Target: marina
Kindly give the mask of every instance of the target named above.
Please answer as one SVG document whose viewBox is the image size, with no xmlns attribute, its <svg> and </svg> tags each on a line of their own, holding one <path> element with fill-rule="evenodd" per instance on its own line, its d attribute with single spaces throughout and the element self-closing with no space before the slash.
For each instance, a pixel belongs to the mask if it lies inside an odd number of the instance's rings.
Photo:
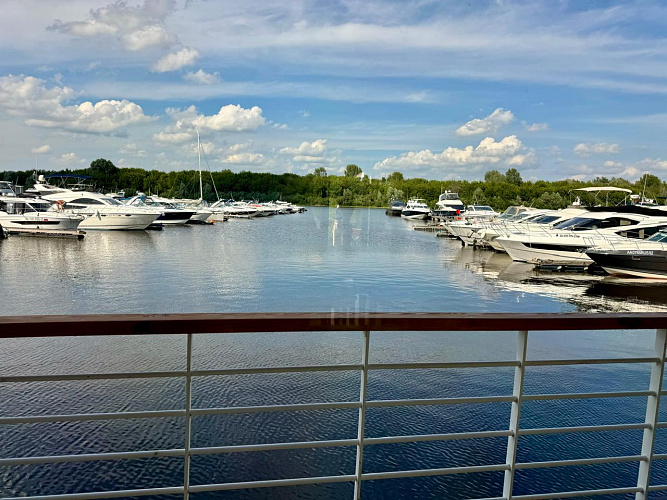
<svg viewBox="0 0 667 500">
<path fill-rule="evenodd" d="M 26 299 L 0 302 L 0 316 L 42 314 L 73 315 L 123 312 L 134 314 L 199 313 L 325 313 L 346 331 L 280 332 L 278 314 L 265 334 L 197 334 L 193 340 L 193 370 L 204 370 L 192 383 L 193 409 L 281 407 L 281 411 L 238 413 L 231 409 L 192 420 L 192 485 L 230 484 L 197 493 L 208 498 L 345 498 L 353 496 L 358 408 L 325 409 L 360 397 L 358 371 L 284 371 L 282 367 L 343 364 L 358 367 L 363 337 L 354 322 L 372 320 L 374 312 L 417 313 L 421 331 L 371 331 L 369 364 L 423 363 L 410 370 L 370 370 L 368 377 L 368 401 L 511 396 L 514 366 L 464 368 L 455 363 L 499 363 L 516 358 L 516 332 L 493 332 L 482 322 L 473 331 L 429 332 L 419 313 L 451 312 L 472 315 L 502 313 L 516 318 L 522 314 L 591 313 L 634 314 L 640 312 L 667 313 L 664 287 L 652 280 L 629 280 L 599 275 L 540 272 L 501 253 L 462 246 L 459 241 L 412 229 L 422 223 L 384 215 L 384 210 L 310 207 L 299 216 L 234 219 L 210 226 L 177 226 L 158 231 L 90 231 L 82 241 L 12 237 L 0 243 L 0 285 L 6 295 Z M 183 409 L 183 380 L 172 377 L 98 380 L 85 374 L 148 371 L 182 373 L 186 337 L 165 333 L 154 337 L 115 336 L 3 339 L 0 363 L 0 382 L 0 417 L 4 459 L 105 453 L 99 461 L 4 465 L 3 497 L 182 486 L 184 454 L 108 461 L 108 454 L 183 449 L 182 417 L 119 419 L 54 423 L 29 421 L 40 416 L 122 412 L 177 412 Z M 362 496 L 373 498 L 446 497 L 456 499 L 502 496 L 510 403 L 467 404 L 368 407 Z M 518 463 L 639 455 L 646 398 L 633 397 L 525 404 L 524 427 L 628 426 L 628 430 L 610 427 L 601 441 L 593 431 L 563 434 L 520 438 Z M 529 359 L 585 359 L 653 356 L 654 331 L 600 330 L 578 323 L 578 331 L 531 332 L 528 343 Z M 530 394 L 542 394 L 646 391 L 649 381 L 647 366 L 626 364 L 529 367 Z M 584 466 L 582 480 L 573 480 L 570 466 L 518 473 L 515 494 L 637 487 L 636 462 Z M 409 478 L 402 471 L 486 466 L 490 464 L 500 467 L 486 472 Z M 340 483 L 287 482 L 277 490 L 245 488 L 248 481 L 282 480 L 340 475 Z M 50 325 L 44 332 L 77 333 L 77 325 Z M 667 473 L 656 460 L 653 485 L 667 481 Z M 316 440 L 350 445 L 326 447 L 292 444 Z M 491 432 L 485 439 L 462 439 L 462 433 Z M 440 436 L 410 443 L 395 436 Z M 31 266 L 24 266 L 23 254 L 40 255 Z M 656 434 L 656 449 L 664 449 L 664 434 Z M 375 474 L 396 472 L 394 479 L 379 480 Z M 286 411 L 289 405 L 312 405 L 293 412 Z M 212 446 L 221 454 L 199 455 Z"/>
</svg>

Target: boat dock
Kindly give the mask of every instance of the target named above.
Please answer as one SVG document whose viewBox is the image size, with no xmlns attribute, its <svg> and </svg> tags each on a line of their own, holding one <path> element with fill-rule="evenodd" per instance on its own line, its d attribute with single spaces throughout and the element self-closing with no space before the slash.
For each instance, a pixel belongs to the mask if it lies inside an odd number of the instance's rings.
<svg viewBox="0 0 667 500">
<path fill-rule="evenodd" d="M 41 228 L 32 228 L 10 229 L 6 229 L 10 235 L 27 236 L 53 237 L 68 238 L 79 239 L 79 240 L 83 239 L 86 233 L 82 230 L 65 230 Z"/>
<path fill-rule="evenodd" d="M 439 232 L 442 228 L 441 226 L 437 225 L 421 225 L 419 226 L 414 226 L 413 229 L 417 231 L 434 232 Z"/>
</svg>

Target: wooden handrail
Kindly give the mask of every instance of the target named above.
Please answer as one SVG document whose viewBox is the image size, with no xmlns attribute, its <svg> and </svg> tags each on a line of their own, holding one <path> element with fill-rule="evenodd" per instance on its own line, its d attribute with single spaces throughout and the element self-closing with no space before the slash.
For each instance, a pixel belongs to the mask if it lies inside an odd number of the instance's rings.
<svg viewBox="0 0 667 500">
<path fill-rule="evenodd" d="M 145 314 L 6 316 L 0 316 L 0 338 L 58 337 L 65 336 L 147 335 L 205 333 L 289 332 L 312 331 L 517 331 L 645 329 L 667 328 L 667 313 L 613 313 L 609 314 L 551 313 L 485 313 L 481 314 L 459 313 L 381 313 L 309 312 L 305 313 L 239 313 Z"/>
</svg>

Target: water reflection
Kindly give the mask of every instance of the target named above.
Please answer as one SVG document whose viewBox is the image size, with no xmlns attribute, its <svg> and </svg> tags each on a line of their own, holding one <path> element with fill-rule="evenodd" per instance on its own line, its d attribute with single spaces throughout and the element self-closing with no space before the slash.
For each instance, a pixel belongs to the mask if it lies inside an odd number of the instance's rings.
<svg viewBox="0 0 667 500">
<path fill-rule="evenodd" d="M 486 284 L 501 289 L 554 298 L 574 306 L 577 312 L 645 312 L 661 310 L 667 310 L 667 283 L 655 280 L 624 278 L 584 272 L 569 272 L 536 270 L 532 264 L 514 262 L 507 254 L 470 247 L 459 248 L 445 264 L 449 267 L 464 269 L 483 278 Z M 459 244 L 450 241 L 448 245 L 457 246 Z"/>
</svg>

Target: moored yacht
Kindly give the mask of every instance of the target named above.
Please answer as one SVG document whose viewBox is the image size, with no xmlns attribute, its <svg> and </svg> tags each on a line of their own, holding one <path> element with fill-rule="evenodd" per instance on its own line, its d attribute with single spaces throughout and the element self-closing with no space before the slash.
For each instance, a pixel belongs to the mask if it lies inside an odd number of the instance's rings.
<svg viewBox="0 0 667 500">
<path fill-rule="evenodd" d="M 159 210 L 160 214 L 154 222 L 166 225 L 183 225 L 187 223 L 192 216 L 196 214 L 196 210 L 188 210 L 179 208 L 170 200 L 154 196 L 137 195 L 128 200 L 125 204 L 129 206 L 142 207 L 146 207 Z"/>
<path fill-rule="evenodd" d="M 658 279 L 667 279 L 667 230 L 656 233 L 646 240 L 626 242 L 619 244 L 612 244 L 605 247 L 596 247 L 588 249 L 586 253 L 595 263 L 599 265 L 608 273 Z"/>
<path fill-rule="evenodd" d="M 10 232 L 25 229 L 39 229 L 76 230 L 85 218 L 83 215 L 70 214 L 57 211 L 49 201 L 36 198 L 23 198 L 11 196 L 0 196 L 0 225 Z"/>
<path fill-rule="evenodd" d="M 405 207 L 405 203 L 400 200 L 391 200 L 389 207 L 385 210 L 386 215 L 397 216 L 401 216 L 401 212 Z"/>
<path fill-rule="evenodd" d="M 548 262 L 583 265 L 592 263 L 592 259 L 584 253 L 590 248 L 610 242 L 621 242 L 630 239 L 645 239 L 667 226 L 667 217 L 648 216 L 628 213 L 604 212 L 589 212 L 579 217 L 575 217 L 556 225 L 551 229 L 545 228 L 541 230 L 499 237 L 495 240 L 503 247 L 513 260 L 533 263 Z"/>
<path fill-rule="evenodd" d="M 430 212 L 430 210 L 424 199 L 416 198 L 409 200 L 406 206 L 401 213 L 401 217 L 408 219 L 415 220 L 423 220 L 427 218 Z"/>
<path fill-rule="evenodd" d="M 436 208 L 431 213 L 432 216 L 449 218 L 461 215 L 465 210 L 464 206 L 459 197 L 458 193 L 447 191 L 440 194 L 438 201 L 436 203 Z"/>
<path fill-rule="evenodd" d="M 61 190 L 60 192 L 43 196 L 44 199 L 55 202 L 63 213 L 87 216 L 79 225 L 79 229 L 94 230 L 136 230 L 145 229 L 161 215 L 162 211 L 143 207 L 131 207 L 123 204 L 114 199 L 100 193 Z"/>
</svg>

